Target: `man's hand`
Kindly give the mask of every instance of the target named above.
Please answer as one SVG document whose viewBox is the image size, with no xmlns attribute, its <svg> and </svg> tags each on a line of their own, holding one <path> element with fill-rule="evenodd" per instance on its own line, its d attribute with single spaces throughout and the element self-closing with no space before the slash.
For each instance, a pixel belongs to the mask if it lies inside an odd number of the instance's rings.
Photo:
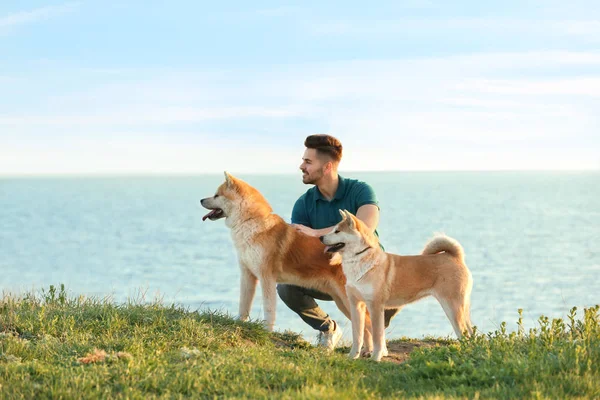
<svg viewBox="0 0 600 400">
<path fill-rule="evenodd" d="M 365 223 L 371 230 L 375 230 L 378 224 L 379 220 L 379 209 L 376 205 L 368 204 L 362 206 L 357 210 L 356 217 Z M 322 236 L 330 232 L 335 227 L 333 226 L 320 229 L 314 229 L 304 225 L 291 223 L 293 224 L 289 224 L 297 231 L 309 236 L 318 237 Z"/>
<path fill-rule="evenodd" d="M 320 229 L 315 229 L 299 224 L 289 224 L 293 227 L 299 232 L 303 233 L 309 236 L 319 237 L 331 232 L 334 226 Z"/>
<path fill-rule="evenodd" d="M 322 236 L 317 232 L 319 231 L 306 226 L 298 224 L 291 224 L 292 227 L 296 229 L 296 231 L 300 232 L 309 236 L 316 236 L 314 237 Z"/>
</svg>

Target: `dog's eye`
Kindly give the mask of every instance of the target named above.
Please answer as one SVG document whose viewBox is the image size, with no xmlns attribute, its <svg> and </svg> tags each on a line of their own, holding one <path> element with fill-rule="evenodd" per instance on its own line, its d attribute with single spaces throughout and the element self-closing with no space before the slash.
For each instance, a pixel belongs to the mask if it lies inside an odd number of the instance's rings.
<svg viewBox="0 0 600 400">
<path fill-rule="evenodd" d="M 335 234 L 340 233 L 340 232 L 341 231 L 337 230 L 334 232 Z"/>
<path fill-rule="evenodd" d="M 219 195 L 217 194 L 215 194 L 214 197 L 215 198 L 219 197 Z"/>
</svg>

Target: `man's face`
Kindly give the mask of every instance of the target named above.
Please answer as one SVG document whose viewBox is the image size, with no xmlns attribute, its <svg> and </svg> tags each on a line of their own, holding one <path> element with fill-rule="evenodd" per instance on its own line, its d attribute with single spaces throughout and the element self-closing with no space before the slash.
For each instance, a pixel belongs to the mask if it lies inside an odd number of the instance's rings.
<svg viewBox="0 0 600 400">
<path fill-rule="evenodd" d="M 303 161 L 299 168 L 302 172 L 302 179 L 304 184 L 316 184 L 317 181 L 323 177 L 325 169 L 327 163 L 318 156 L 316 149 L 307 148 L 304 153 L 303 157 Z"/>
</svg>

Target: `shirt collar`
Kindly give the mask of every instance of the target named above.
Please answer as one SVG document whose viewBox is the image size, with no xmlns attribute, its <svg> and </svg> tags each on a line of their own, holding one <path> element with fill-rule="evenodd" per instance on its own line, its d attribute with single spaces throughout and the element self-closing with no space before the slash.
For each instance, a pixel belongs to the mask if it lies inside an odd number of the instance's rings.
<svg viewBox="0 0 600 400">
<path fill-rule="evenodd" d="M 344 198 L 346 190 L 346 179 L 342 177 L 342 176 L 338 174 L 338 187 L 334 196 L 332 200 L 340 200 Z M 315 192 L 317 200 L 320 200 L 327 201 L 327 200 L 322 194 L 319 190 L 317 186 Z"/>
</svg>

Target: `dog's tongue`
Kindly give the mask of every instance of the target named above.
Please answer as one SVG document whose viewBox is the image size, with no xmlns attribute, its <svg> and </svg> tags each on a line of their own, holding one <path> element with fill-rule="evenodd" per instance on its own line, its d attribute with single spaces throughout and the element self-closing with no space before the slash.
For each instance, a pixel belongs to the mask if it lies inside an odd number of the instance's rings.
<svg viewBox="0 0 600 400">
<path fill-rule="evenodd" d="M 202 221 L 204 221 L 208 218 L 210 217 L 218 211 L 216 210 L 212 210 L 202 218 Z"/>
<path fill-rule="evenodd" d="M 326 254 L 332 246 L 325 246 L 324 251 Z"/>
</svg>

